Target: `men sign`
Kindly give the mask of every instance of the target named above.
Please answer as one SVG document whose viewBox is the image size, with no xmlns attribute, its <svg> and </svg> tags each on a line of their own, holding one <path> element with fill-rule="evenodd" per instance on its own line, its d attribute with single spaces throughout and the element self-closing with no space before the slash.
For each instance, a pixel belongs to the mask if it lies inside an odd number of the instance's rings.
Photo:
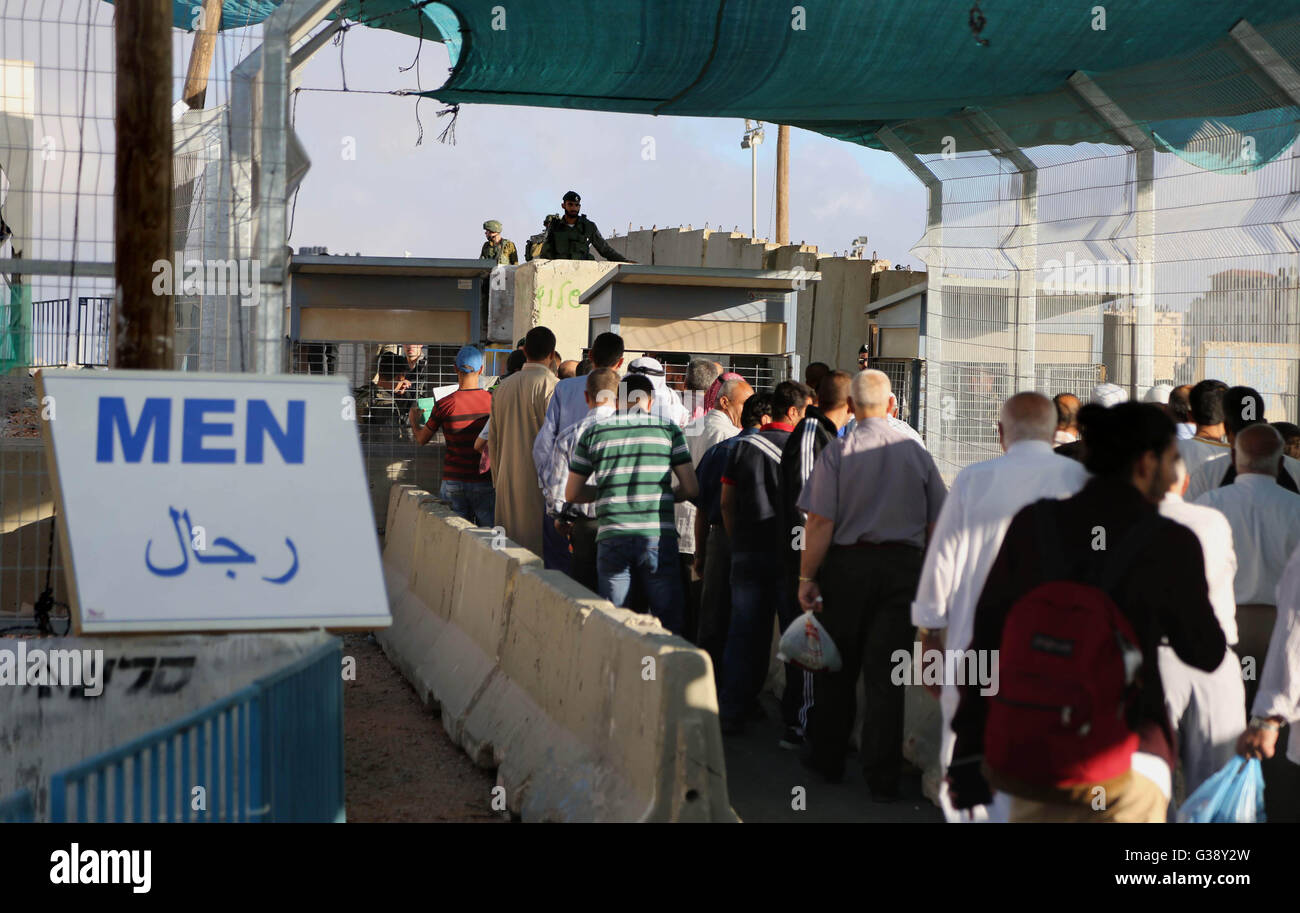
<svg viewBox="0 0 1300 913">
<path fill-rule="evenodd" d="M 349 391 L 342 379 L 163 372 L 52 370 L 38 372 L 37 382 L 47 418 L 43 423 L 51 476 L 55 481 L 59 531 L 69 577 L 75 631 L 90 632 L 380 627 L 391 624 L 355 421 L 349 417 Z"/>
</svg>

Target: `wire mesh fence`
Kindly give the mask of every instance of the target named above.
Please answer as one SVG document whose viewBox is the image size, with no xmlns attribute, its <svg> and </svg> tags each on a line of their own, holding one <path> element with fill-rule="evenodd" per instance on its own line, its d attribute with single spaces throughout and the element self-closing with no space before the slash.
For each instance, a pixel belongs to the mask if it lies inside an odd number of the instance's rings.
<svg viewBox="0 0 1300 913">
<path fill-rule="evenodd" d="M 1300 245 L 1295 241 L 1300 165 L 1294 139 L 1300 128 L 1300 99 L 1288 97 L 1282 75 L 1251 55 L 1236 29 L 1215 47 L 1173 61 L 1092 78 L 1077 73 L 1059 93 L 1059 103 L 1077 109 L 1095 128 L 1074 144 L 1018 148 L 1007 136 L 1040 121 L 1046 137 L 1050 113 L 1021 100 L 948 118 L 913 122 L 893 129 L 890 146 L 929 186 L 931 201 L 926 235 L 913 250 L 929 265 L 917 355 L 926 358 L 926 442 L 948 479 L 965 465 L 1000 453 L 994 428 L 1001 399 L 1020 389 L 1075 393 L 1086 401 L 1093 386 L 1104 381 L 1121 385 L 1131 398 L 1144 398 L 1156 384 L 1183 385 L 1208 377 L 1257 388 L 1264 397 L 1268 421 L 1296 421 L 1300 375 Z M 1258 29 L 1292 72 L 1300 48 L 1300 24 L 1293 21 Z M 1186 121 L 1144 122 L 1139 114 L 1153 96 L 1172 91 L 1187 100 Z M 1204 120 L 1210 100 L 1231 116 Z"/>
<path fill-rule="evenodd" d="M 109 366 L 114 322 L 114 180 L 117 144 L 115 121 L 114 7 L 99 0 L 0 0 L 0 628 L 33 623 L 34 612 L 62 615 L 67 604 L 54 521 L 54 501 L 40 438 L 44 404 L 37 402 L 33 374 L 37 368 Z M 186 71 L 195 33 L 172 30 L 173 98 L 193 98 L 173 109 L 172 211 L 175 242 L 171 257 L 152 264 L 154 293 L 170 297 L 174 313 L 174 368 L 189 371 L 283 371 L 284 227 L 288 196 L 306 161 L 289 136 L 287 52 L 278 71 L 262 60 L 265 27 L 230 23 L 217 35 L 201 98 L 194 96 Z M 274 39 L 288 49 L 288 35 L 277 34 Z M 281 109 L 265 104 L 279 98 Z"/>
</svg>

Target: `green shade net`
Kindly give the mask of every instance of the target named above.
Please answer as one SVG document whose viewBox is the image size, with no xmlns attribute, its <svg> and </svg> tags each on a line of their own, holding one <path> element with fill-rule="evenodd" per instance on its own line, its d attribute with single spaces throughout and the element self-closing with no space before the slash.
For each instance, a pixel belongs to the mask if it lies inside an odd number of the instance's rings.
<svg viewBox="0 0 1300 913">
<path fill-rule="evenodd" d="M 1251 170 L 1275 158 L 1293 142 L 1300 112 L 1246 72 L 1227 35 L 1237 21 L 1247 19 L 1287 61 L 1300 61 L 1300 0 L 1133 0 L 1105 5 L 1105 28 L 1099 28 L 1095 2 L 982 0 L 981 45 L 970 27 L 971 0 L 873 0 L 869 3 L 791 2 L 787 0 L 572 0 L 515 4 L 492 0 L 452 0 L 424 4 L 403 0 L 349 0 L 335 13 L 365 24 L 448 43 L 455 68 L 444 86 L 425 93 L 447 104 L 474 103 L 559 107 L 633 113 L 752 118 L 793 125 L 863 145 L 883 149 L 876 132 L 888 125 L 917 153 L 937 153 L 955 141 L 957 151 L 984 148 L 986 141 L 968 127 L 963 111 L 982 109 L 1021 147 L 1117 140 L 1065 85 L 1070 74 L 1083 70 L 1164 149 L 1212 170 Z M 274 0 L 227 0 L 225 26 L 259 21 L 279 4 Z M 187 28 L 198 0 L 175 0 L 176 24 Z"/>
</svg>

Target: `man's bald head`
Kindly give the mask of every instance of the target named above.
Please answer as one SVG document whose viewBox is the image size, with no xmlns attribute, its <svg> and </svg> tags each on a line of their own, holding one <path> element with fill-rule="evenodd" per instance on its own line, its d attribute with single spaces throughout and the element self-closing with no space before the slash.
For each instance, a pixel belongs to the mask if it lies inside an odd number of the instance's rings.
<svg viewBox="0 0 1300 913">
<path fill-rule="evenodd" d="M 883 417 L 887 415 L 892 393 L 889 377 L 883 371 L 868 369 L 860 372 L 854 377 L 851 386 L 851 393 L 856 417 L 860 420 L 870 417 Z"/>
<path fill-rule="evenodd" d="M 1009 447 L 1016 442 L 1034 440 L 1052 444 L 1057 427 L 1058 419 L 1056 404 L 1037 392 L 1020 392 L 1007 399 L 1001 410 L 999 427 L 1004 447 Z"/>
<path fill-rule="evenodd" d="M 1271 477 L 1277 475 L 1285 443 L 1277 430 L 1267 424 L 1256 424 L 1243 429 L 1236 434 L 1234 445 L 1236 469 L 1239 475 L 1254 473 L 1267 475 Z"/>
<path fill-rule="evenodd" d="M 755 393 L 751 385 L 738 375 L 722 382 L 714 409 L 725 413 L 736 427 L 742 427 L 741 422 L 742 412 L 746 403 Z"/>
</svg>

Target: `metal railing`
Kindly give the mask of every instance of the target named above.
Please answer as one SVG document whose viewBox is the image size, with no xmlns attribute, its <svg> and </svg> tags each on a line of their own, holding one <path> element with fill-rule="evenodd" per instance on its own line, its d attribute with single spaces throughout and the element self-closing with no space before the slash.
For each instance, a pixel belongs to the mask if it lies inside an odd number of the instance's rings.
<svg viewBox="0 0 1300 913">
<path fill-rule="evenodd" d="M 29 367 L 80 366 L 108 366 L 109 324 L 113 298 L 105 296 L 83 296 L 78 299 L 74 323 L 70 298 L 49 299 L 32 302 L 31 331 Z"/>
<path fill-rule="evenodd" d="M 50 822 L 328 822 L 344 820 L 341 641 L 334 639 L 278 671 L 174 723 L 54 774 L 50 782 Z"/>
<path fill-rule="evenodd" d="M 29 362 L 34 367 L 60 366 L 67 363 L 70 325 L 70 300 L 65 298 L 32 301 L 32 330 Z"/>
<path fill-rule="evenodd" d="M 83 297 L 78 298 L 75 344 L 76 364 L 86 366 L 109 366 L 109 324 L 113 299 L 109 297 Z"/>
</svg>

